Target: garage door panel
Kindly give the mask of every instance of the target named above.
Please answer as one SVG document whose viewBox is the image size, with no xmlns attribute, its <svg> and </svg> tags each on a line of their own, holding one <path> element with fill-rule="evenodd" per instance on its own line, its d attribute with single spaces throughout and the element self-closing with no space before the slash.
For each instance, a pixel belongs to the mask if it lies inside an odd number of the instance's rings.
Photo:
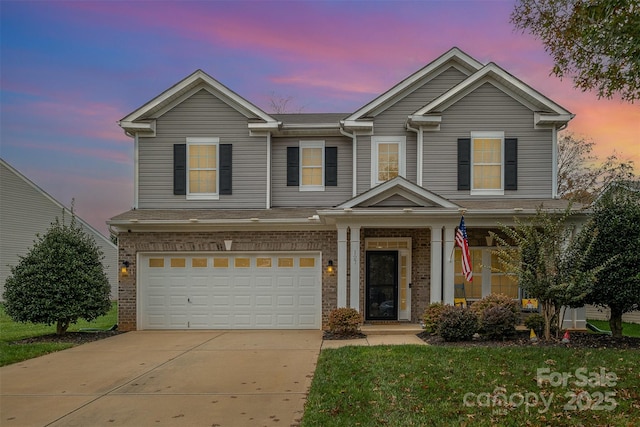
<svg viewBox="0 0 640 427">
<path fill-rule="evenodd" d="M 321 267 L 319 254 L 271 254 L 193 254 L 141 255 L 139 267 L 140 326 L 144 329 L 190 328 L 201 329 L 233 329 L 272 328 L 293 329 L 297 328 L 316 329 L 321 328 Z"/>
</svg>

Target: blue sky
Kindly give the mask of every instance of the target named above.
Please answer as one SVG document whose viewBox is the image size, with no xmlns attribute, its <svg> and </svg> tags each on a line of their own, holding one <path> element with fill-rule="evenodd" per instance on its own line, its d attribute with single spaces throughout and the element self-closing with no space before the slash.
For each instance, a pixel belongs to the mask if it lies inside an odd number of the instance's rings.
<svg viewBox="0 0 640 427">
<path fill-rule="evenodd" d="M 78 214 L 105 234 L 107 219 L 130 208 L 133 200 L 133 143 L 116 124 L 118 120 L 199 68 L 269 113 L 269 100 L 273 95 L 292 98 L 292 107 L 307 112 L 352 112 L 455 45 L 482 62 L 494 62 L 576 114 L 568 130 L 591 138 L 597 143 L 596 154 L 603 158 L 615 150 L 640 165 L 640 108 L 614 100 L 598 100 L 595 94 L 574 90 L 570 80 L 561 81 L 549 75 L 552 64 L 542 45 L 530 35 L 515 32 L 509 20 L 514 1 L 68 1 L 0 1 L 0 156 L 66 206 L 75 198 Z"/>
</svg>

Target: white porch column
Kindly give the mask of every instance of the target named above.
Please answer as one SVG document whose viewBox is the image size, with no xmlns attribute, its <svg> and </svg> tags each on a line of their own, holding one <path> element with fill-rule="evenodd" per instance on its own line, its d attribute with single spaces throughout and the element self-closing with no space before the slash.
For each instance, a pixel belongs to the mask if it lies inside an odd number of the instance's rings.
<svg viewBox="0 0 640 427">
<path fill-rule="evenodd" d="M 350 302 L 349 307 L 360 311 L 360 304 L 359 300 L 360 292 L 360 226 L 351 226 L 350 229 Z"/>
<path fill-rule="evenodd" d="M 444 253 L 446 258 L 443 264 L 443 274 L 444 294 L 443 299 L 446 304 L 454 304 L 454 287 L 455 279 L 454 277 L 455 273 L 454 269 L 455 267 L 455 263 L 453 255 L 453 251 L 455 243 L 455 226 L 445 226 L 444 231 Z"/>
<path fill-rule="evenodd" d="M 338 242 L 337 253 L 338 258 L 336 267 L 337 269 L 337 308 L 347 307 L 347 268 L 348 264 L 347 255 L 347 226 L 338 226 L 337 231 L 337 238 Z"/>
<path fill-rule="evenodd" d="M 442 290 L 441 286 L 442 280 L 442 271 L 441 267 L 442 263 L 442 227 L 439 225 L 434 225 L 431 229 L 431 264 L 430 268 L 431 272 L 430 277 L 431 282 L 430 285 L 430 303 L 438 302 L 442 302 Z"/>
</svg>

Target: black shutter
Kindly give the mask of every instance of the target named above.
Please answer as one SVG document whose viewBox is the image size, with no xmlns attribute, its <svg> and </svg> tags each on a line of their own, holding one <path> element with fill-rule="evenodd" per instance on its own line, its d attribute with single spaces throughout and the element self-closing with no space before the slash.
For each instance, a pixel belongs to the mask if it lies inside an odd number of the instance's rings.
<svg viewBox="0 0 640 427">
<path fill-rule="evenodd" d="M 299 147 L 287 147 L 287 186 L 299 186 Z"/>
<path fill-rule="evenodd" d="M 325 186 L 337 186 L 337 147 L 325 147 Z"/>
<path fill-rule="evenodd" d="M 232 195 L 232 144 L 220 144 L 219 149 L 220 160 L 219 164 L 220 186 L 219 191 L 220 195 Z"/>
<path fill-rule="evenodd" d="M 517 138 L 505 138 L 505 153 L 504 176 L 505 174 L 504 189 L 507 190 L 517 190 Z"/>
<path fill-rule="evenodd" d="M 458 141 L 458 190 L 470 190 L 471 170 L 471 138 L 460 138 Z"/>
<path fill-rule="evenodd" d="M 174 192 L 173 190 L 174 195 L 186 195 L 186 144 L 174 144 L 174 154 L 173 152 L 174 170 L 173 172 L 174 176 Z"/>
</svg>

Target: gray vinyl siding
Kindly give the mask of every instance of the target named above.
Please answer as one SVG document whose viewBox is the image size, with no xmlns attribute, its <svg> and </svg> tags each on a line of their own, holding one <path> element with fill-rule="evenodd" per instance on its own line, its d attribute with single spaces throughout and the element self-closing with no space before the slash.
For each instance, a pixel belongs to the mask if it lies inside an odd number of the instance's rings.
<svg viewBox="0 0 640 427">
<path fill-rule="evenodd" d="M 399 101 L 383 111 L 374 118 L 374 136 L 406 136 L 406 174 L 405 178 L 412 182 L 417 182 L 417 136 L 415 132 L 407 131 L 405 125 L 407 117 L 420 109 L 468 77 L 455 68 L 451 67 L 434 78 L 409 93 Z M 361 193 L 371 188 L 371 137 L 358 137 L 358 180 L 357 191 Z"/>
<path fill-rule="evenodd" d="M 38 234 L 44 235 L 51 225 L 58 217 L 62 222 L 63 210 L 66 223 L 71 220 L 71 214 L 69 210 L 46 194 L 27 178 L 0 163 L 0 300 L 2 300 L 2 295 L 7 277 L 11 274 L 9 266 L 15 266 L 19 263 L 20 257 L 26 255 L 33 246 Z M 80 225 L 87 234 L 92 236 L 103 252 L 104 256 L 103 264 L 111 286 L 111 299 L 117 299 L 118 282 L 117 247 L 107 238 L 77 217 Z"/>
<path fill-rule="evenodd" d="M 225 209 L 264 208 L 266 204 L 266 158 L 267 149 L 266 136 L 256 137 L 249 136 L 248 119 L 243 115 L 207 91 L 201 90 L 157 119 L 156 126 L 156 138 L 139 138 L 139 174 L 138 207 L 143 209 L 190 208 L 212 208 Z M 187 200 L 185 195 L 173 195 L 173 144 L 186 143 L 186 137 L 218 137 L 220 144 L 232 144 L 232 188 L 232 195 L 221 195 L 218 200 Z"/>
<path fill-rule="evenodd" d="M 552 131 L 548 129 L 536 130 L 533 125 L 534 113 L 526 107 L 491 84 L 486 83 L 451 106 L 443 111 L 440 131 L 424 132 L 424 154 L 423 187 L 444 197 L 452 199 L 470 198 L 469 191 L 457 191 L 457 138 L 469 138 L 472 131 L 504 131 L 506 138 L 518 138 L 518 191 L 505 191 L 504 198 L 547 198 L 552 196 Z"/>
<path fill-rule="evenodd" d="M 592 305 L 586 305 L 586 318 L 593 320 L 603 320 L 608 321 L 610 318 L 610 309 Z M 623 322 L 634 323 L 640 324 L 640 311 L 634 311 L 623 314 L 622 318 Z"/>
<path fill-rule="evenodd" d="M 345 137 L 283 137 L 272 139 L 272 207 L 331 207 L 339 204 L 352 197 L 352 140 Z M 287 147 L 293 146 L 299 147 L 300 141 L 325 141 L 325 147 L 338 147 L 338 185 L 334 187 L 325 186 L 324 191 L 301 191 L 299 186 L 287 186 L 287 167 L 286 163 Z"/>
</svg>

